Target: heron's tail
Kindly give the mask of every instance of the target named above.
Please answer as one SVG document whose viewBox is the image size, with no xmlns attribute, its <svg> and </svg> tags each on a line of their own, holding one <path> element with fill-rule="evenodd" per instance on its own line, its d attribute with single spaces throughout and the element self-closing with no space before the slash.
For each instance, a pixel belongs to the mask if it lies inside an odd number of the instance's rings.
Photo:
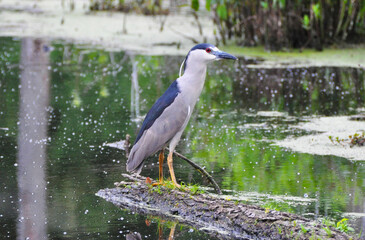
<svg viewBox="0 0 365 240">
<path fill-rule="evenodd" d="M 142 170 L 143 166 L 144 158 L 145 156 L 138 151 L 138 144 L 135 144 L 132 148 L 127 161 L 126 166 L 126 170 L 129 172 L 135 173 L 139 175 Z"/>
</svg>

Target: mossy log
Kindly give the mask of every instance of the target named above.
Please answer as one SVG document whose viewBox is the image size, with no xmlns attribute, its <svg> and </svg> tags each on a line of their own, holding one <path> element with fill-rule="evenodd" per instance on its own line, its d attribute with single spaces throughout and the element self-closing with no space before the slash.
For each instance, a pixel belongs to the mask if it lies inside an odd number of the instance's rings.
<svg viewBox="0 0 365 240">
<path fill-rule="evenodd" d="M 272 210 L 268 210 L 255 205 L 249 205 L 229 200 L 210 193 L 196 194 L 162 186 L 158 187 L 154 187 L 146 183 L 146 178 L 134 175 L 123 174 L 124 177 L 133 180 L 129 182 L 125 181 L 116 184 L 118 187 L 109 189 L 101 189 L 96 195 L 103 198 L 119 207 L 129 209 L 137 213 L 147 215 L 159 216 L 167 220 L 175 221 L 189 225 L 212 235 L 217 236 L 221 239 L 353 239 L 346 234 L 332 227 L 328 227 L 319 222 L 315 221 L 293 214 Z"/>
</svg>

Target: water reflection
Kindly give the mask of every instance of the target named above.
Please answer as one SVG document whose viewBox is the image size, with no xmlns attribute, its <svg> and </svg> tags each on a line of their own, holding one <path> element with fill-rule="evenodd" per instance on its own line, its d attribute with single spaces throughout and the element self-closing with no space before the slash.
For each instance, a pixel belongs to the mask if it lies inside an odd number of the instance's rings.
<svg viewBox="0 0 365 240">
<path fill-rule="evenodd" d="M 19 212 L 17 228 L 17 239 L 47 239 L 47 217 L 45 172 L 46 164 L 46 150 L 48 114 L 47 109 L 49 105 L 49 92 L 50 86 L 48 65 L 49 67 L 49 57 L 47 45 L 43 40 L 26 38 L 22 40 L 21 51 L 21 57 L 20 102 L 18 144 L 18 157 L 17 161 L 18 167 L 17 177 L 18 185 L 18 200 Z"/>
<path fill-rule="evenodd" d="M 137 119 L 137 121 L 140 117 L 140 107 L 139 109 L 140 101 L 140 91 L 138 81 L 138 63 L 135 58 L 134 54 L 130 53 L 130 58 L 132 65 L 133 68 L 131 76 L 131 109 L 132 119 Z"/>
<path fill-rule="evenodd" d="M 278 69 L 266 69 L 246 68 L 242 65 L 236 73 L 237 77 L 233 85 L 233 92 L 234 98 L 240 107 L 246 109 L 276 110 L 285 111 L 292 115 L 314 114 L 329 115 L 347 114 L 353 112 L 357 107 L 362 106 L 365 102 L 365 74 L 364 70 L 355 68 L 321 67 Z"/>
<path fill-rule="evenodd" d="M 361 227 L 358 229 L 362 229 L 360 230 L 361 232 L 361 238 L 365 239 L 365 217 L 364 215 L 361 219 Z M 364 201 L 363 207 L 364 211 L 363 211 L 365 214 L 365 199 Z"/>
<path fill-rule="evenodd" d="M 164 220 L 159 217 L 152 217 L 152 219 L 147 218 L 145 222 L 147 227 L 150 227 L 152 220 L 157 221 L 158 225 L 158 240 L 162 240 L 167 238 L 164 238 L 164 228 L 170 230 L 168 236 L 167 240 L 171 240 L 175 239 L 175 233 L 178 222 L 172 221 L 168 221 Z M 138 234 L 140 233 L 136 233 L 134 234 Z"/>
<path fill-rule="evenodd" d="M 142 240 L 141 234 L 136 232 L 137 233 L 131 233 L 126 235 L 126 240 Z"/>
</svg>

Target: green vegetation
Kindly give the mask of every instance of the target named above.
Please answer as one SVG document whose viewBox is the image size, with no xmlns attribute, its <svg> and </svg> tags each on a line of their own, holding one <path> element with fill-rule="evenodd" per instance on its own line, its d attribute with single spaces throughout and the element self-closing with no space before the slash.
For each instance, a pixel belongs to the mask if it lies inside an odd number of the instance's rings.
<svg viewBox="0 0 365 240">
<path fill-rule="evenodd" d="M 349 137 L 350 141 L 350 145 L 351 147 L 356 146 L 364 146 L 365 144 L 365 132 L 362 132 L 362 134 L 356 133 L 352 136 L 351 134 Z"/>
<path fill-rule="evenodd" d="M 270 50 L 281 50 L 287 48 L 303 48 L 310 47 L 320 51 L 325 46 L 346 42 L 363 42 L 365 34 L 365 0 L 336 0 L 332 1 L 312 0 L 295 0 L 291 1 L 285 0 L 205 0 L 205 6 L 200 6 L 200 1 L 196 0 L 190 0 L 190 7 L 201 32 L 202 27 L 199 22 L 197 12 L 202 11 L 207 11 L 212 12 L 214 23 L 217 29 L 216 32 L 218 42 L 222 42 L 224 45 L 233 40 L 237 45 L 244 46 L 254 46 L 261 45 Z M 186 5 L 178 5 L 167 7 L 163 0 L 152 1 L 146 0 L 133 1 L 115 0 L 90 0 L 91 4 L 91 10 L 117 10 L 127 12 L 131 11 L 148 15 L 168 15 L 171 7 L 181 7 Z"/>
<path fill-rule="evenodd" d="M 327 233 L 330 238 L 332 234 L 330 227 L 336 228 L 337 229 L 341 231 L 346 233 L 351 232 L 355 231 L 354 230 L 352 227 L 348 226 L 348 220 L 347 218 L 343 218 L 339 221 L 336 223 L 327 218 L 324 218 L 322 221 L 322 223 L 327 227 L 323 228 Z"/>
<path fill-rule="evenodd" d="M 310 230 L 306 229 L 301 223 L 300 228 L 301 226 L 301 232 L 304 234 L 308 232 Z"/>
<path fill-rule="evenodd" d="M 282 234 L 282 229 L 279 225 L 277 228 L 278 229 L 278 233 L 281 234 Z"/>
<path fill-rule="evenodd" d="M 339 230 L 346 233 L 350 231 L 353 232 L 354 230 L 354 229 L 348 226 L 348 219 L 346 218 L 341 219 L 338 223 L 337 221 L 336 228 Z"/>
<path fill-rule="evenodd" d="M 205 190 L 200 186 L 196 184 L 190 184 L 186 185 L 184 182 L 180 182 L 181 186 L 180 190 L 185 192 L 189 192 L 193 195 L 206 193 L 205 192 Z M 156 192 L 160 194 L 163 194 L 161 188 L 164 188 L 168 190 L 172 190 L 176 188 L 171 180 L 164 180 L 164 184 L 162 185 L 152 186 L 152 184 L 148 185 L 151 187 L 149 187 L 151 192 Z"/>
<path fill-rule="evenodd" d="M 322 228 L 326 231 L 328 237 L 331 238 L 332 236 L 332 231 L 328 228 L 330 227 L 324 227 L 326 228 Z"/>
<path fill-rule="evenodd" d="M 264 0 L 260 1 L 244 0 L 208 0 L 206 10 L 212 10 L 214 15 L 214 21 L 217 26 L 219 35 L 221 40 L 224 44 L 230 39 L 234 39 L 238 45 L 252 46 L 257 45 L 264 45 L 266 49 L 275 50 L 279 50 L 285 48 L 298 48 L 311 47 L 322 51 L 323 46 L 344 41 L 354 41 L 365 33 L 365 1 L 361 0 L 349 1 L 350 0 L 324 1 L 307 1 L 297 0 L 293 1 L 279 0 Z"/>
<path fill-rule="evenodd" d="M 344 146 L 347 144 L 351 147 L 358 146 L 365 146 L 365 132 L 360 133 L 354 133 L 354 134 L 349 136 L 347 139 L 341 138 L 340 139 L 337 135 L 336 137 L 330 136 L 328 137 L 330 141 L 334 144 L 338 144 Z"/>
<path fill-rule="evenodd" d="M 323 224 L 327 226 L 331 226 L 335 227 L 335 223 L 330 219 L 328 218 L 324 218 L 322 221 Z"/>
<path fill-rule="evenodd" d="M 189 191 L 192 192 L 190 193 L 194 195 L 197 194 L 204 194 L 205 192 L 205 190 L 200 186 L 196 184 L 192 184 L 188 185 Z"/>
<path fill-rule="evenodd" d="M 294 211 L 292 207 L 289 204 L 281 202 L 275 202 L 271 201 L 264 204 L 263 207 L 265 208 L 265 212 L 267 213 L 271 210 L 279 211 L 284 212 L 294 213 Z"/>
<path fill-rule="evenodd" d="M 148 191 L 152 192 L 156 192 L 160 195 L 164 194 L 163 193 L 161 189 L 162 187 L 163 189 L 163 185 L 159 185 L 155 186 L 149 185 L 151 187 L 149 188 L 150 190 Z"/>
<path fill-rule="evenodd" d="M 90 0 L 90 10 L 96 11 L 97 10 L 116 10 L 126 12 L 135 12 L 140 14 L 151 15 L 167 15 L 169 12 L 169 8 L 163 8 L 163 0 L 156 0 L 152 1 L 148 0 L 128 1 L 122 0 Z"/>
</svg>

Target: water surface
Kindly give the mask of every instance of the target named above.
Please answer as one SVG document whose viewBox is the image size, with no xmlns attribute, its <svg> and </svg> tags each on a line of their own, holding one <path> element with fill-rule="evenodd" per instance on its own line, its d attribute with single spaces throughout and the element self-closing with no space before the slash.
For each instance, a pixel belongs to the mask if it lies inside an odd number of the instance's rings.
<svg viewBox="0 0 365 240">
<path fill-rule="evenodd" d="M 122 151 L 103 145 L 124 139 L 126 134 L 130 134 L 134 140 L 144 116 L 155 101 L 177 76 L 183 57 L 163 56 L 158 57 L 133 55 L 123 52 L 110 52 L 59 42 L 50 42 L 45 40 L 0 38 L 0 236 L 7 239 L 21 238 L 37 233 L 37 238 L 62 239 L 123 239 L 133 237 L 127 234 L 136 232 L 144 239 L 157 239 L 161 233 L 166 239 L 175 224 L 150 216 L 141 216 L 127 210 L 121 210 L 94 195 L 100 188 L 113 187 L 113 183 L 122 180 L 126 159 Z M 327 217 L 337 221 L 351 213 L 357 213 L 361 217 L 350 217 L 352 226 L 359 232 L 365 230 L 365 162 L 354 162 L 344 158 L 297 153 L 271 144 L 275 140 L 309 133 L 290 127 L 315 115 L 333 116 L 354 114 L 365 107 L 365 70 L 351 68 L 319 67 L 278 69 L 268 69 L 248 68 L 244 59 L 237 62 L 214 63 L 210 66 L 205 87 L 177 150 L 207 169 L 226 192 L 266 207 L 292 212 L 317 219 Z M 175 159 L 174 164 L 178 181 L 194 184 L 208 184 L 191 167 L 179 159 Z M 175 239 L 215 239 L 190 227 L 177 224 Z M 142 175 L 158 179 L 158 161 L 155 155 L 146 162 Z M 281 113 L 274 116 L 262 111 L 275 111 Z M 164 176 L 168 176 L 167 167 Z"/>
</svg>

